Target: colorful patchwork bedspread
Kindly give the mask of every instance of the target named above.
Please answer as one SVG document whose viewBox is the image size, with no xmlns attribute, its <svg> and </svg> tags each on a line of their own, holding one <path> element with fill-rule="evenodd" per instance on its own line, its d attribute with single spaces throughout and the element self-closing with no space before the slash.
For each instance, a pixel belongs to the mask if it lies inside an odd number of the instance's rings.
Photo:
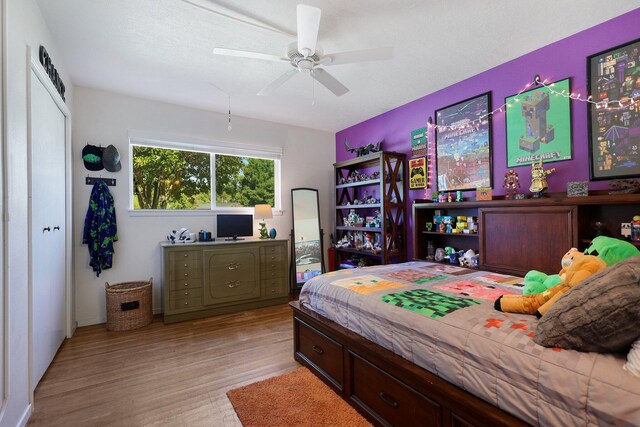
<svg viewBox="0 0 640 427">
<path fill-rule="evenodd" d="M 338 323 L 500 408 L 533 425 L 554 426 L 617 425 L 640 426 L 640 379 L 623 370 L 625 355 L 587 353 L 539 346 L 532 341 L 537 322 L 535 316 L 503 313 L 494 309 L 493 303 L 500 295 L 521 293 L 522 278 L 426 262 L 409 262 L 400 264 L 336 271 L 313 278 L 305 284 L 300 293 L 301 304 Z"/>
</svg>

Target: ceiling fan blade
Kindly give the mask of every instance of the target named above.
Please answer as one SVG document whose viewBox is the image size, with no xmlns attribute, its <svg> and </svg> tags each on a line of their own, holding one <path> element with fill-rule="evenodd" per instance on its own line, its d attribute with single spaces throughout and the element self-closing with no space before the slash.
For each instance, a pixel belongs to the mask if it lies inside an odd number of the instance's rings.
<svg viewBox="0 0 640 427">
<path fill-rule="evenodd" d="M 298 52 L 305 57 L 312 56 L 315 52 L 320 21 L 321 11 L 319 8 L 301 4 L 297 4 L 297 32 Z"/>
<path fill-rule="evenodd" d="M 259 91 L 256 95 L 263 96 L 267 96 L 271 94 L 275 90 L 278 88 L 298 72 L 296 69 L 293 69 L 288 71 L 272 82 Z"/>
<path fill-rule="evenodd" d="M 259 28 L 294 37 L 296 35 L 287 30 L 266 22 L 241 11 L 223 6 L 211 0 L 182 0 L 185 2 L 202 9 L 227 18 L 233 20 Z"/>
<path fill-rule="evenodd" d="M 393 47 L 380 47 L 382 48 L 377 48 L 329 54 L 327 54 L 318 62 L 322 65 L 335 65 L 359 62 L 376 61 L 390 59 L 393 57 Z"/>
<path fill-rule="evenodd" d="M 341 83 L 325 70 L 320 68 L 314 68 L 311 73 L 311 76 L 317 81 L 323 85 L 337 96 L 341 96 L 350 90 Z"/>
<path fill-rule="evenodd" d="M 286 62 L 290 62 L 289 59 L 269 54 L 257 52 L 239 50 L 216 47 L 213 49 L 213 53 L 217 55 L 232 56 L 248 58 L 265 60 L 270 61 Z"/>
</svg>

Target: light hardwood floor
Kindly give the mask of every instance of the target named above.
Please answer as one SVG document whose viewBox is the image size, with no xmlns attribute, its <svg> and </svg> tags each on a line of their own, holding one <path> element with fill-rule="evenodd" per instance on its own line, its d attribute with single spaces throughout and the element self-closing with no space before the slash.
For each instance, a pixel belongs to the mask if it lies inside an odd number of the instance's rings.
<svg viewBox="0 0 640 427">
<path fill-rule="evenodd" d="M 231 389 L 293 370 L 300 366 L 293 358 L 293 332 L 291 311 L 287 304 L 267 308 L 166 325 L 158 317 L 147 327 L 125 332 L 107 332 L 104 324 L 79 328 L 73 338 L 66 340 L 36 389 L 34 408 L 27 426 L 241 426 L 225 393 Z M 291 396 L 292 404 L 297 396 Z"/>
</svg>

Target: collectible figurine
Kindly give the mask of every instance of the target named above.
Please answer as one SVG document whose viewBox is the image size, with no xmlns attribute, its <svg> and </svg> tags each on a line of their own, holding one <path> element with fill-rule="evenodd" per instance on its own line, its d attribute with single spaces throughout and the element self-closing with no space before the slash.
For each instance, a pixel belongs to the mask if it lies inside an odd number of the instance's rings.
<svg viewBox="0 0 640 427">
<path fill-rule="evenodd" d="M 520 184 L 518 175 L 513 169 L 509 169 L 509 170 L 504 176 L 503 186 L 506 190 L 505 195 L 505 199 L 515 199 L 517 194 L 517 188 L 520 188 Z"/>
<path fill-rule="evenodd" d="M 370 233 L 365 233 L 364 236 L 364 240 L 363 249 L 366 250 L 373 251 L 374 247 L 372 240 L 373 239 L 373 235 Z"/>
<path fill-rule="evenodd" d="M 548 170 L 544 170 L 543 165 L 542 158 L 537 162 L 532 162 L 531 180 L 531 185 L 529 190 L 533 193 L 533 198 L 538 198 L 542 197 L 542 193 L 548 188 L 546 178 L 546 176 L 550 174 L 555 171 L 555 167 Z"/>
</svg>

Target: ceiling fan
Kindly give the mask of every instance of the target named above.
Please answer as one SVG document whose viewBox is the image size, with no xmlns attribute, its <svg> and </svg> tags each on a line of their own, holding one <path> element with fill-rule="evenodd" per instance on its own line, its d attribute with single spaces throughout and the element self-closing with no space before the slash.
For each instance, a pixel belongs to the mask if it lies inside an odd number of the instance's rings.
<svg viewBox="0 0 640 427">
<path fill-rule="evenodd" d="M 337 96 L 343 95 L 350 90 L 320 66 L 328 66 L 359 62 L 388 59 L 392 57 L 393 51 L 392 47 L 385 47 L 330 54 L 325 54 L 317 41 L 321 12 L 319 8 L 306 5 L 297 4 L 297 41 L 290 43 L 287 47 L 284 57 L 264 53 L 215 47 L 213 50 L 213 54 L 289 63 L 293 68 L 259 91 L 257 95 L 266 96 L 270 94 L 299 72 L 305 72 Z"/>
</svg>

